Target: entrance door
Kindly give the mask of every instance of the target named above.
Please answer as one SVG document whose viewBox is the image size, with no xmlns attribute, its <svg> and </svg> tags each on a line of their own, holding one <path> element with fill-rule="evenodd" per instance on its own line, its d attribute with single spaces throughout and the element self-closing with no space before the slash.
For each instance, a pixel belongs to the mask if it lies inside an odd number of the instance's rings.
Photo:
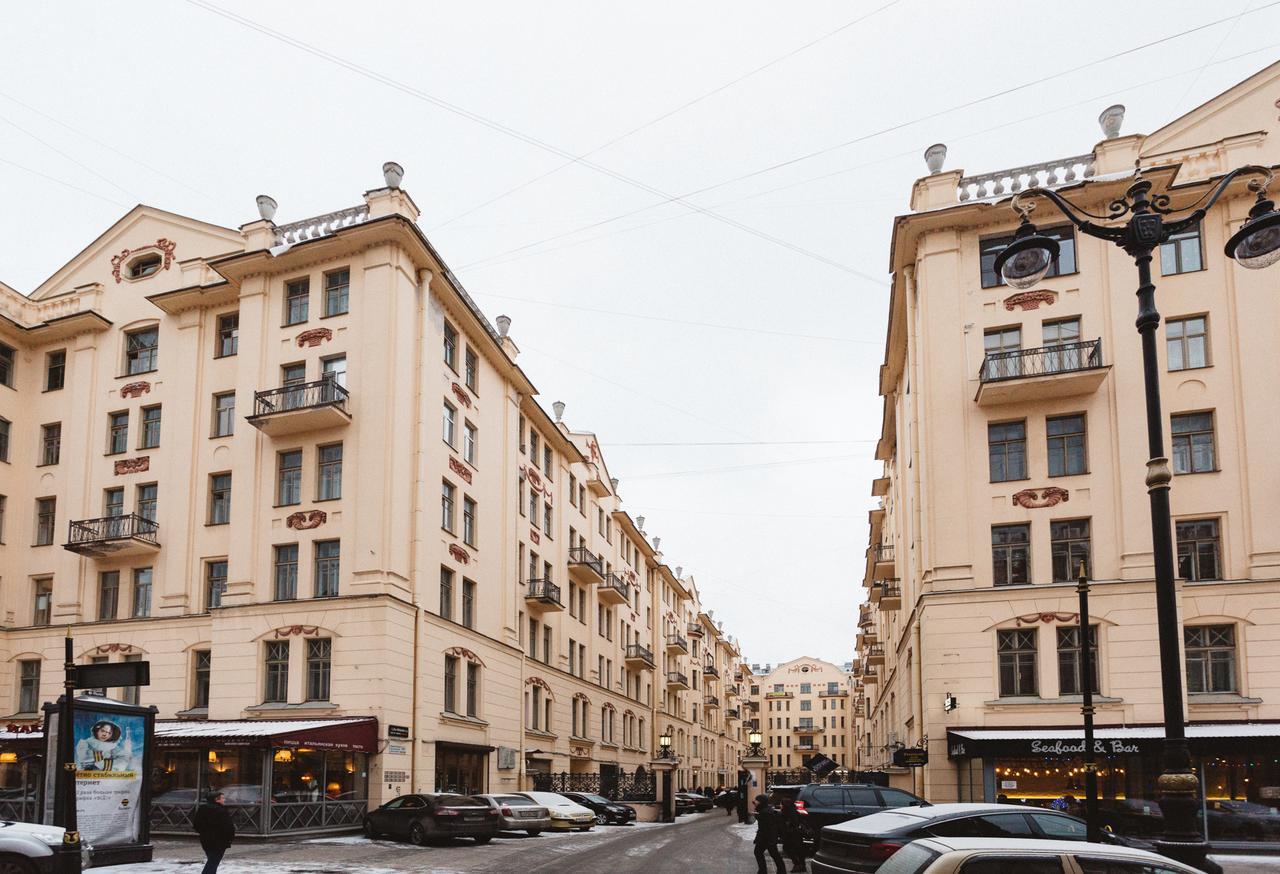
<svg viewBox="0 0 1280 874">
<path fill-rule="evenodd" d="M 618 765 L 613 764 L 600 763 L 600 785 L 599 790 L 600 794 L 610 799 L 618 799 L 619 779 Z"/>
</svg>

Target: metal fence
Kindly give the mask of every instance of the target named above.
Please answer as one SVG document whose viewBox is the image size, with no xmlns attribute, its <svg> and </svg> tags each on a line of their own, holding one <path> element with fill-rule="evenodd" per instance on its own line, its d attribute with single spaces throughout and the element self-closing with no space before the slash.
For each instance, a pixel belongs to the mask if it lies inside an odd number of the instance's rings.
<svg viewBox="0 0 1280 874">
<path fill-rule="evenodd" d="M 622 770 L 615 773 L 541 773 L 533 775 L 534 790 L 538 791 L 557 792 L 578 792 L 598 794 L 610 799 L 620 801 L 656 801 L 655 775 L 640 768 L 630 774 Z"/>
</svg>

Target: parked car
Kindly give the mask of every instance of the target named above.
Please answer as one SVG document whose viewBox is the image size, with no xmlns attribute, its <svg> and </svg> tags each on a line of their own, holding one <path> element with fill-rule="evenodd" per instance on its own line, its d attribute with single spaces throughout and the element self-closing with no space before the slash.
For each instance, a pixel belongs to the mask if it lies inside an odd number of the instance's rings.
<svg viewBox="0 0 1280 874">
<path fill-rule="evenodd" d="M 822 831 L 824 827 L 893 808 L 908 807 L 926 807 L 930 804 L 922 798 L 901 790 L 867 784 L 814 784 L 775 786 L 770 789 L 770 801 L 776 807 L 780 807 L 783 800 L 790 798 L 795 802 L 805 840 L 813 842 L 815 847 L 820 845 Z"/>
<path fill-rule="evenodd" d="M 686 793 L 675 793 L 673 797 L 674 811 L 676 816 L 692 813 L 696 811 L 694 800 Z"/>
<path fill-rule="evenodd" d="M 55 871 L 54 850 L 62 844 L 64 829 L 60 827 L 9 821 L 4 821 L 0 826 L 0 871 L 9 870 L 23 874 L 51 874 Z M 81 868 L 89 868 L 92 863 L 90 846 L 86 843 L 81 843 Z M 9 865 L 8 869 L 3 868 L 5 864 Z"/>
<path fill-rule="evenodd" d="M 905 807 L 874 813 L 824 828 L 821 834 L 821 844 L 812 862 L 815 874 L 846 874 L 850 872 L 875 872 L 888 859 L 913 840 L 924 838 L 981 838 L 1085 841 L 1088 834 L 1083 820 L 1058 811 L 1008 804 L 955 803 L 918 807 Z M 1107 844 L 1120 844 L 1120 840 L 1107 835 Z"/>
<path fill-rule="evenodd" d="M 459 837 L 472 837 L 477 844 L 487 844 L 500 830 L 500 819 L 498 810 L 482 800 L 470 796 L 446 793 L 402 795 L 365 814 L 363 822 L 364 833 L 371 839 L 382 835 L 408 839 L 418 846 L 435 840 Z"/>
<path fill-rule="evenodd" d="M 1078 869 L 1084 874 L 1195 874 L 1197 869 L 1144 850 L 1104 844 L 1067 841 L 994 838 L 929 838 L 912 842 L 879 867 L 878 874 L 956 874 L 960 872 L 979 874 L 1018 872 L 1022 874 L 1057 874 Z M 833 869 L 814 867 L 819 872 Z"/>
<path fill-rule="evenodd" d="M 589 830 L 595 825 L 595 812 L 575 802 L 561 794 L 552 792 L 532 791 L 517 793 L 549 809 L 551 828 L 555 830 Z"/>
<path fill-rule="evenodd" d="M 561 794 L 573 801 L 593 811 L 596 823 L 600 825 L 614 824 L 619 825 L 625 825 L 637 819 L 637 812 L 634 807 L 613 802 L 608 799 L 596 794 L 575 792 L 566 792 Z"/>
<path fill-rule="evenodd" d="M 551 827 L 550 811 L 545 807 L 519 794 L 481 794 L 474 797 L 487 803 L 499 811 L 500 829 L 504 831 L 523 831 L 533 838 Z"/>
<path fill-rule="evenodd" d="M 1210 840 L 1239 840 L 1272 841 L 1280 840 L 1280 810 L 1275 806 L 1244 800 L 1208 799 L 1206 803 Z"/>
<path fill-rule="evenodd" d="M 703 812 L 711 810 L 714 805 L 713 799 L 707 797 L 696 793 L 685 792 L 683 793 L 676 793 L 677 808 L 679 808 L 682 798 L 687 808 L 684 812 Z M 677 813 L 682 812 L 678 809 Z"/>
</svg>

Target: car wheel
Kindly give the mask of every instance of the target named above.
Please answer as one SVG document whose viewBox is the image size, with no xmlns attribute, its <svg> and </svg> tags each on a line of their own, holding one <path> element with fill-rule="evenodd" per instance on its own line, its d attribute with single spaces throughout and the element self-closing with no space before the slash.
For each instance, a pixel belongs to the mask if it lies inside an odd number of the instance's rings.
<svg viewBox="0 0 1280 874">
<path fill-rule="evenodd" d="M 488 844 L 492 840 L 492 836 L 475 836 L 474 841 L 477 845 L 481 845 Z"/>
<path fill-rule="evenodd" d="M 414 822 L 411 827 L 410 832 L 410 838 L 413 844 L 421 846 L 425 844 L 428 836 L 425 828 L 421 822 Z"/>
<path fill-rule="evenodd" d="M 526 834 L 530 837 L 536 837 L 540 835 L 542 830 L 538 829 L 531 829 L 526 831 Z"/>
<path fill-rule="evenodd" d="M 363 830 L 366 837 L 372 840 L 378 838 L 380 834 L 378 830 L 373 825 L 372 821 L 366 817 L 363 822 Z"/>
<path fill-rule="evenodd" d="M 4 855 L 0 857 L 0 874 L 35 874 L 35 869 L 27 860 L 18 856 L 10 855 Z"/>
<path fill-rule="evenodd" d="M 608 817 L 605 813 L 601 813 L 596 815 L 595 822 L 600 825 L 608 825 Z"/>
</svg>

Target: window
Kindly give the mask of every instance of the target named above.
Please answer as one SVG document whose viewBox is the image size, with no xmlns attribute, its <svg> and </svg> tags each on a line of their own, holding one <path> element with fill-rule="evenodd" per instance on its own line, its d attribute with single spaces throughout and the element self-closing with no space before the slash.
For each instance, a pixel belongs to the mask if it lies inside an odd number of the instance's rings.
<svg viewBox="0 0 1280 874">
<path fill-rule="evenodd" d="M 342 495 L 343 444 L 339 443 L 318 447 L 317 462 L 318 467 L 317 476 L 317 500 L 322 501 L 340 499 Z"/>
<path fill-rule="evenodd" d="M 45 361 L 45 382 L 44 391 L 61 390 L 65 384 L 66 350 L 58 350 L 47 353 Z"/>
<path fill-rule="evenodd" d="M 108 454 L 118 454 L 125 453 L 128 449 L 128 437 L 129 415 L 127 411 L 109 413 L 109 431 Z"/>
<path fill-rule="evenodd" d="M 301 501 L 302 453 L 300 449 L 278 453 L 278 471 L 277 506 L 297 505 Z"/>
<path fill-rule="evenodd" d="M 1233 693 L 1237 691 L 1236 678 L 1236 654 L 1234 625 L 1219 625 L 1189 626 L 1184 628 L 1184 644 L 1188 694 Z"/>
<path fill-rule="evenodd" d="M 156 522 L 157 516 L 158 484 L 152 483 L 137 486 L 135 511 L 137 515 L 151 522 Z"/>
<path fill-rule="evenodd" d="M 993 584 L 997 586 L 1030 584 L 1030 524 L 1025 524 L 992 526 Z"/>
<path fill-rule="evenodd" d="M 41 433 L 41 465 L 56 465 L 60 462 L 61 423 L 50 423 L 42 426 Z"/>
<path fill-rule="evenodd" d="M 335 540 L 317 541 L 314 545 L 314 598 L 330 597 L 336 597 L 339 593 L 340 551 L 340 540 Z"/>
<path fill-rule="evenodd" d="M 1173 467 L 1176 474 L 1212 472 L 1216 470 L 1216 460 L 1213 412 L 1179 414 L 1171 416 L 1171 425 L 1173 448 Z"/>
<path fill-rule="evenodd" d="M 161 420 L 161 409 L 159 405 L 141 408 L 141 438 L 139 448 L 144 449 L 157 448 L 160 444 Z"/>
<path fill-rule="evenodd" d="M 1079 695 L 1083 693 L 1081 657 L 1081 643 L 1080 626 L 1058 626 L 1057 631 L 1057 639 L 1059 674 L 1059 695 Z M 1090 674 L 1091 693 L 1100 694 L 1099 679 L 1098 626 L 1090 624 L 1089 629 Z"/>
<path fill-rule="evenodd" d="M 231 436 L 234 432 L 235 410 L 235 392 L 217 394 L 213 395 L 213 414 L 214 424 L 212 437 L 218 437 Z"/>
<path fill-rule="evenodd" d="M 543 530 L 550 539 L 553 534 L 553 512 L 551 503 L 545 503 L 543 506 Z"/>
<path fill-rule="evenodd" d="M 1087 472 L 1086 432 L 1085 417 L 1082 413 L 1073 415 L 1047 418 L 1046 423 L 1049 474 L 1051 477 L 1083 474 Z"/>
<path fill-rule="evenodd" d="M 198 650 L 193 653 L 193 684 L 192 707 L 197 708 L 207 708 L 209 704 L 209 698 L 211 674 L 211 650 Z"/>
<path fill-rule="evenodd" d="M 3 495 L 0 495 L 0 544 L 4 544 L 4 521 L 7 502 L 7 497 Z"/>
<path fill-rule="evenodd" d="M 330 691 L 332 641 L 326 637 L 307 640 L 307 701 L 326 702 L 330 700 Z"/>
<path fill-rule="evenodd" d="M 463 523 L 462 538 L 464 543 L 473 548 L 476 544 L 476 502 L 468 496 L 464 496 L 462 508 L 462 519 Z"/>
<path fill-rule="evenodd" d="M 446 655 L 444 661 L 444 708 L 446 712 L 456 714 L 458 710 L 457 705 L 457 686 L 459 658 L 453 655 Z"/>
<path fill-rule="evenodd" d="M 238 353 L 238 338 L 239 316 L 238 312 L 219 315 L 217 321 L 217 340 L 216 357 L 224 357 L 233 356 Z"/>
<path fill-rule="evenodd" d="M 275 546 L 273 562 L 274 574 L 274 600 L 279 601 L 296 599 L 297 595 L 298 560 L 298 544 L 281 544 Z"/>
<path fill-rule="evenodd" d="M 1221 553 L 1219 523 L 1217 519 L 1180 520 L 1176 523 L 1177 555 L 1179 576 L 1189 581 L 1212 580 L 1221 579 Z"/>
<path fill-rule="evenodd" d="M 474 350 L 469 347 L 466 350 L 464 360 L 464 381 L 467 388 L 473 393 L 478 394 L 478 357 Z"/>
<path fill-rule="evenodd" d="M 349 269 L 342 269 L 325 274 L 324 305 L 324 318 L 347 313 L 349 306 L 349 291 L 350 273 Z"/>
<path fill-rule="evenodd" d="M 18 711 L 22 713 L 35 713 L 39 710 L 40 702 L 40 680 L 41 662 L 37 660 L 21 660 L 19 664 L 19 698 Z"/>
<path fill-rule="evenodd" d="M 1036 629 L 997 630 L 997 649 L 999 665 L 1000 697 L 1037 696 L 1036 671 Z"/>
<path fill-rule="evenodd" d="M 10 421 L 5 419 L 0 418 L 0 461 L 8 463 L 9 459 L 10 439 L 12 426 Z"/>
<path fill-rule="evenodd" d="M 456 487 L 447 481 L 442 482 L 441 506 L 442 512 L 441 525 L 444 530 L 454 533 L 454 512 Z"/>
<path fill-rule="evenodd" d="M 1026 434 L 1025 421 L 994 423 L 988 425 L 989 457 L 989 468 L 991 483 L 1027 479 L 1026 448 Z"/>
<path fill-rule="evenodd" d="M 119 571 L 107 571 L 99 573 L 98 609 L 97 620 L 114 620 L 117 616 L 119 596 Z"/>
<path fill-rule="evenodd" d="M 442 440 L 451 447 L 456 447 L 456 420 L 457 416 L 456 409 L 447 402 L 443 404 L 442 425 Z"/>
<path fill-rule="evenodd" d="M 543 457 L 543 472 L 548 480 L 553 479 L 553 453 L 550 446 L 544 446 Z"/>
<path fill-rule="evenodd" d="M 34 579 L 33 626 L 48 626 L 51 622 L 52 591 L 53 579 L 49 577 Z"/>
<path fill-rule="evenodd" d="M 447 320 L 443 324 L 443 361 L 449 368 L 455 372 L 457 371 L 458 332 Z"/>
<path fill-rule="evenodd" d="M 52 545 L 54 538 L 54 534 L 56 514 L 56 498 L 51 497 L 36 499 L 36 537 L 35 546 Z"/>
<path fill-rule="evenodd" d="M 13 389 L 14 385 L 16 356 L 16 350 L 6 344 L 0 343 L 0 383 Z"/>
<path fill-rule="evenodd" d="M 285 326 L 307 322 L 309 313 L 309 278 L 302 278 L 287 282 L 285 296 Z"/>
<path fill-rule="evenodd" d="M 1059 242 L 1060 252 L 1045 276 L 1049 277 L 1076 273 L 1075 242 L 1071 226 L 1059 226 L 1057 227 L 1041 229 L 1040 233 Z M 1013 234 L 980 240 L 981 285 L 984 289 L 1004 284 L 1002 277 L 995 271 L 994 264 L 997 255 L 1013 242 Z"/>
<path fill-rule="evenodd" d="M 1050 524 L 1053 574 L 1053 582 L 1068 582 L 1077 579 L 1081 563 L 1083 562 L 1086 574 L 1090 574 L 1090 523 L 1088 519 L 1055 521 Z"/>
<path fill-rule="evenodd" d="M 210 490 L 208 524 L 213 525 L 229 524 L 230 519 L 232 476 L 230 472 L 210 475 Z"/>
<path fill-rule="evenodd" d="M 478 432 L 476 426 L 469 422 L 469 421 L 464 422 L 463 441 L 463 452 L 464 460 L 469 464 L 475 466 L 477 461 L 478 439 Z"/>
<path fill-rule="evenodd" d="M 1202 260 L 1200 226 L 1170 236 L 1160 247 L 1161 274 L 1166 276 L 1198 271 L 1203 268 Z"/>
<path fill-rule="evenodd" d="M 134 569 L 133 574 L 133 581 L 131 611 L 130 618 L 144 618 L 150 616 L 152 598 L 153 568 L 147 567 Z"/>
<path fill-rule="evenodd" d="M 103 504 L 104 512 L 104 516 L 114 518 L 123 516 L 124 512 L 124 491 L 123 487 L 117 487 L 104 490 L 104 499 Z"/>
<path fill-rule="evenodd" d="M 206 608 L 214 608 L 221 606 L 221 600 L 226 590 L 228 573 L 228 562 L 224 559 L 208 561 L 206 567 Z"/>
<path fill-rule="evenodd" d="M 474 718 L 478 716 L 478 703 L 479 665 L 468 660 L 466 670 L 466 716 Z"/>
<path fill-rule="evenodd" d="M 439 614 L 441 618 L 452 621 L 453 616 L 453 595 L 455 574 L 450 568 L 441 567 L 440 575 Z"/>
<path fill-rule="evenodd" d="M 985 371 L 982 377 L 986 380 L 996 380 L 1020 376 L 1022 372 L 1022 357 L 1017 354 L 1021 348 L 1021 329 L 1017 326 L 986 331 L 984 335 Z"/>
<path fill-rule="evenodd" d="M 1166 340 L 1169 371 L 1209 367 L 1207 323 L 1207 316 L 1196 316 L 1178 319 L 1169 319 L 1166 324 Z"/>
<path fill-rule="evenodd" d="M 264 703 L 286 703 L 288 694 L 289 640 L 282 641 L 266 641 L 265 646 L 265 657 L 264 661 L 265 673 Z"/>
<path fill-rule="evenodd" d="M 461 621 L 463 626 L 470 628 L 475 628 L 475 614 L 476 582 L 464 578 L 462 588 L 462 602 Z"/>
<path fill-rule="evenodd" d="M 126 374 L 130 375 L 150 372 L 156 370 L 158 365 L 158 327 L 151 327 L 126 334 Z"/>
<path fill-rule="evenodd" d="M 135 279 L 145 278 L 158 272 L 163 261 L 159 254 L 151 253 L 132 259 L 126 266 L 125 274 L 128 278 Z"/>
<path fill-rule="evenodd" d="M 345 389 L 347 385 L 347 360 L 345 354 L 326 358 L 322 360 L 322 374 L 324 378 L 330 380 L 336 385 Z"/>
</svg>

